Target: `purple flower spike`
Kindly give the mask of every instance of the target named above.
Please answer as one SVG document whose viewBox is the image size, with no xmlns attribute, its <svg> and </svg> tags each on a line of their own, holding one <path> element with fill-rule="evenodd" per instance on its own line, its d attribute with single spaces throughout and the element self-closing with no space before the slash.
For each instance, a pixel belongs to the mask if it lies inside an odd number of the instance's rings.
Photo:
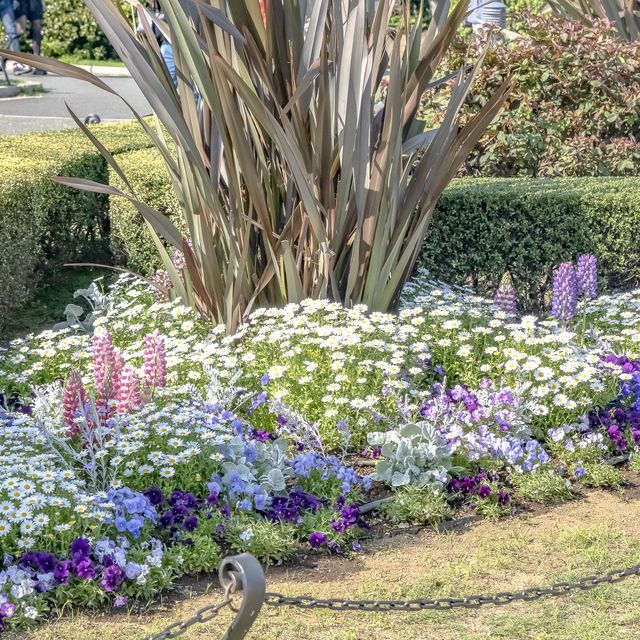
<svg viewBox="0 0 640 640">
<path fill-rule="evenodd" d="M 578 290 L 578 284 L 575 270 L 573 264 L 569 262 L 565 262 L 560 265 L 556 271 L 554 278 L 553 285 L 552 315 L 558 319 L 568 323 L 575 315 L 577 310 Z"/>
<path fill-rule="evenodd" d="M 512 315 L 516 315 L 518 301 L 511 277 L 509 273 L 505 273 L 502 277 L 499 286 L 494 295 L 494 304 L 505 312 Z"/>
<path fill-rule="evenodd" d="M 597 260 L 595 256 L 590 254 L 584 254 L 578 257 L 576 273 L 578 288 L 578 295 L 587 299 L 593 299 L 597 297 L 598 283 L 597 264 Z"/>
</svg>

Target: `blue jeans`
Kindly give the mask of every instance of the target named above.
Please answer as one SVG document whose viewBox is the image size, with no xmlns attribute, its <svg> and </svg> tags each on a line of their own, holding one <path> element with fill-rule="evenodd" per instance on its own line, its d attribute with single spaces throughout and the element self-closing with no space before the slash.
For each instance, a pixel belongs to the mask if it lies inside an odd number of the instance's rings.
<svg viewBox="0 0 640 640">
<path fill-rule="evenodd" d="M 9 43 L 9 49 L 18 52 L 20 51 L 20 43 L 16 28 L 14 11 L 13 10 L 13 0 L 0 0 L 0 15 L 5 33 Z"/>
<path fill-rule="evenodd" d="M 165 41 L 160 45 L 160 48 L 163 58 L 168 70 L 174 85 L 177 87 L 177 78 L 174 61 L 173 55 L 172 46 L 169 42 Z"/>
</svg>

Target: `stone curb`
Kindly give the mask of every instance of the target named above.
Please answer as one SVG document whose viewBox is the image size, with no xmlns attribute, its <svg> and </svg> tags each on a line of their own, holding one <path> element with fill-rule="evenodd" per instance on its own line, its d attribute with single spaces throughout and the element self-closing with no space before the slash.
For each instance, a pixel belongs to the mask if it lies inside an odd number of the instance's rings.
<svg viewBox="0 0 640 640">
<path fill-rule="evenodd" d="M 0 99 L 7 98 L 12 98 L 18 96 L 20 92 L 20 87 L 13 85 L 7 86 L 0 86 Z"/>
<path fill-rule="evenodd" d="M 89 66 L 81 65 L 75 65 L 79 68 L 90 72 L 99 77 L 113 77 L 130 78 L 131 76 L 126 67 L 117 67 L 94 65 Z"/>
</svg>

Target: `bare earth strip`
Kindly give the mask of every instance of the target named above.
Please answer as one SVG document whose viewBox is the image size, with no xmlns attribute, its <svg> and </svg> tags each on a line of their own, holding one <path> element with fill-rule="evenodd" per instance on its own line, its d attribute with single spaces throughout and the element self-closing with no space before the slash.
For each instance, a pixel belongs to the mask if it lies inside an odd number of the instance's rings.
<svg viewBox="0 0 640 640">
<path fill-rule="evenodd" d="M 274 569 L 268 574 L 268 590 L 291 595 L 307 594 L 319 597 L 373 598 L 427 598 L 497 592 L 547 585 L 640 562 L 640 501 L 635 493 L 592 492 L 580 499 L 536 514 L 495 521 L 473 521 L 443 534 L 428 530 L 364 544 L 364 552 L 351 558 L 318 558 L 314 568 Z M 465 611 L 376 614 L 265 608 L 249 638 L 292 640 L 437 640 L 587 640 L 640 639 L 640 578 L 630 578 L 623 582 L 559 598 Z M 207 596 L 205 582 L 199 583 L 192 594 L 153 607 L 144 613 L 64 618 L 32 632 L 11 636 L 36 640 L 141 640 L 177 619 L 188 617 L 201 607 L 219 600 L 221 594 L 214 586 Z M 216 639 L 222 636 L 224 622 L 230 621 L 230 615 L 223 615 L 219 623 L 195 626 L 183 638 Z"/>
</svg>

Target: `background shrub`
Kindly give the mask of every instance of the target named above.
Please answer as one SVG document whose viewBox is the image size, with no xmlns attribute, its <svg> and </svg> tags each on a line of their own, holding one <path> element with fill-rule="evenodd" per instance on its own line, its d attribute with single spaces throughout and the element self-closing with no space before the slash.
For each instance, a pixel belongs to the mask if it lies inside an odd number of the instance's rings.
<svg viewBox="0 0 640 640">
<path fill-rule="evenodd" d="M 98 60 L 117 58 L 115 52 L 85 4 L 83 0 L 47 0 L 43 32 L 42 54 L 46 56 L 57 57 L 67 55 Z M 129 5 L 123 6 L 126 15 L 130 15 L 131 9 Z"/>
<path fill-rule="evenodd" d="M 103 182 L 108 180 L 107 164 L 80 130 L 72 130 L 0 137 L 0 292 L 0 331 L 8 315 L 25 301 L 43 278 L 67 261 L 88 259 L 92 261 L 110 260 L 108 239 L 110 231 L 108 200 L 104 195 L 82 192 L 54 183 L 51 179 L 54 175 L 76 176 Z M 111 152 L 117 155 L 150 144 L 139 124 L 97 126 L 94 131 Z"/>
<path fill-rule="evenodd" d="M 524 311 L 536 310 L 544 306 L 548 298 L 553 270 L 560 263 L 584 252 L 594 252 L 599 258 L 603 286 L 627 287 L 640 283 L 640 252 L 636 249 L 640 231 L 640 181 L 628 178 L 514 179 L 465 178 L 455 180 L 440 199 L 429 234 L 424 244 L 420 261 L 434 276 L 447 282 L 470 285 L 485 293 L 492 294 L 504 272 L 511 273 Z M 140 216 L 126 200 L 110 198 L 111 242 L 114 253 L 133 270 L 151 276 L 160 265 L 155 249 Z M 143 200 L 183 225 L 179 208 L 163 163 L 154 149 L 143 149 L 119 156 L 118 161 Z M 111 171 L 110 181 L 119 187 L 119 179 Z"/>
<path fill-rule="evenodd" d="M 126 263 L 131 270 L 150 277 L 162 264 L 143 218 L 131 203 L 123 198 L 114 198 L 110 201 L 111 237 L 111 249 L 116 260 L 120 263 Z M 159 153 L 153 150 L 142 149 L 119 155 L 117 160 L 125 175 L 134 186 L 137 196 L 144 202 L 162 213 L 171 217 L 176 224 L 184 229 L 184 224 L 175 193 L 171 186 L 165 163 Z M 121 180 L 110 167 L 109 177 L 110 183 L 119 188 L 125 188 Z"/>
<path fill-rule="evenodd" d="M 0 292 L 0 321 L 25 300 L 29 291 L 33 272 L 40 259 L 41 254 L 38 239 L 44 227 L 43 218 L 34 208 L 31 185 L 22 172 L 24 168 L 39 168 L 37 163 L 26 165 L 21 163 L 20 170 L 2 180 L 2 187 L 0 191 Z"/>
<path fill-rule="evenodd" d="M 489 52 L 479 74 L 466 108 L 467 118 L 475 113 L 510 71 L 515 84 L 503 112 L 487 130 L 461 170 L 464 175 L 500 176 L 564 176 L 635 175 L 640 167 L 640 42 L 629 43 L 616 40 L 615 31 L 606 23 L 601 21 L 591 28 L 553 16 L 525 13 L 521 16 L 526 32 L 514 42 L 498 41 Z M 466 41 L 461 39 L 450 55 L 442 72 L 458 68 L 467 55 L 473 56 L 481 45 L 472 38 Z M 424 102 L 424 117 L 438 124 L 440 95 L 435 93 Z"/>
<path fill-rule="evenodd" d="M 436 277 L 452 283 L 468 284 L 483 292 L 493 293 L 503 272 L 509 272 L 513 279 L 524 311 L 540 309 L 548 299 L 553 269 L 561 262 L 576 258 L 580 253 L 593 252 L 598 256 L 603 286 L 627 287 L 640 283 L 640 254 L 637 247 L 640 234 L 640 181 L 629 178 L 521 179 L 456 179 L 444 193 L 437 207 L 431 230 L 423 247 L 421 261 Z"/>
</svg>

